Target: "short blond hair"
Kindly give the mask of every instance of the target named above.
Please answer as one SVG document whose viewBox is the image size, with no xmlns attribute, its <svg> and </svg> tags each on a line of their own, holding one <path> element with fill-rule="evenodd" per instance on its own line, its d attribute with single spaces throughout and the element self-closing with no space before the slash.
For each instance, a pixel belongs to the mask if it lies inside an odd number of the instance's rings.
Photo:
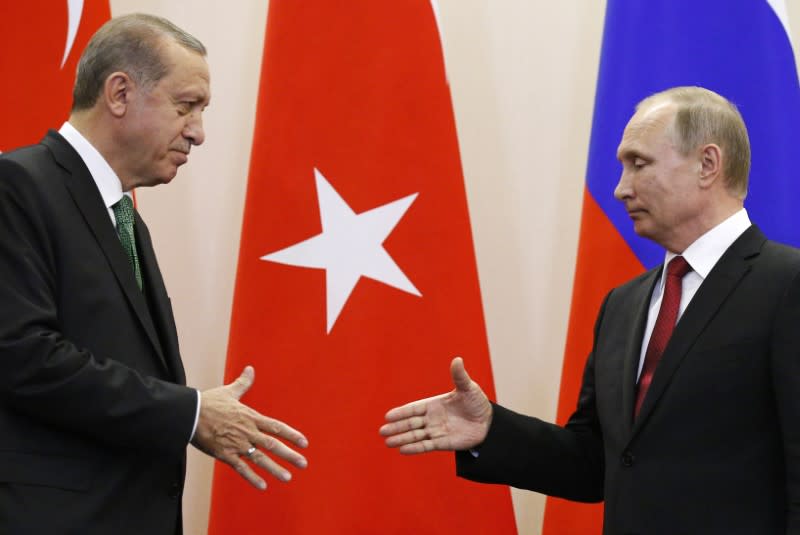
<svg viewBox="0 0 800 535">
<path fill-rule="evenodd" d="M 747 193 L 751 160 L 751 152 L 748 134 L 743 118 L 734 104 L 713 91 L 698 86 L 684 86 L 672 88 L 652 95 L 637 103 L 636 110 L 645 109 L 662 102 L 669 102 L 677 107 L 672 128 L 676 148 L 684 156 L 704 144 L 713 143 L 720 147 L 723 157 L 723 170 L 728 190 L 739 198 L 744 199 Z"/>
</svg>

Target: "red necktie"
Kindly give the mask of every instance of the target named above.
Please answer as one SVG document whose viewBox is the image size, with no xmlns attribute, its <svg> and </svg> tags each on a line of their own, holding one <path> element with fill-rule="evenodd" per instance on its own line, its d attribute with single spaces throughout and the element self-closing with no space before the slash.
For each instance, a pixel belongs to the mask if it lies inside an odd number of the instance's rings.
<svg viewBox="0 0 800 535">
<path fill-rule="evenodd" d="M 639 381 L 634 412 L 634 419 L 637 416 L 652 380 L 653 374 L 662 356 L 664 350 L 670 338 L 677 320 L 681 297 L 682 278 L 693 269 L 682 256 L 677 256 L 668 263 L 666 280 L 661 305 L 646 351 L 644 364 Z"/>
</svg>

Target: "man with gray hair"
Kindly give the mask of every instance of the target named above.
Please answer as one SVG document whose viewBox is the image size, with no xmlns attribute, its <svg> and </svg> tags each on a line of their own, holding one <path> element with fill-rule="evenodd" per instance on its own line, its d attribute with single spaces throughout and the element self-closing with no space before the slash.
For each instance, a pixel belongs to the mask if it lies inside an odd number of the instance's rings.
<svg viewBox="0 0 800 535">
<path fill-rule="evenodd" d="M 609 292 L 601 306 L 575 412 L 564 427 L 513 412 L 489 401 L 477 384 L 468 377 L 461 359 L 455 358 L 451 366 L 454 391 L 390 410 L 381 432 L 389 446 L 408 454 L 455 449 L 458 475 L 477 481 L 506 484 L 572 500 L 592 502 L 605 500 L 604 533 L 655 535 L 696 534 L 711 535 L 800 533 L 800 266 L 800 251 L 768 240 L 750 220 L 744 207 L 751 151 L 744 122 L 735 107 L 724 98 L 704 88 L 680 86 L 642 100 L 625 129 L 617 154 L 623 170 L 614 195 L 624 204 L 637 233 L 666 248 L 664 264 Z"/>
<path fill-rule="evenodd" d="M 231 384 L 202 392 L 186 387 L 172 311 L 146 227 L 131 203 L 132 189 L 170 182 L 187 159 L 192 147 L 204 143 L 202 113 L 210 101 L 209 72 L 202 43 L 167 20 L 149 15 L 128 15 L 112 19 L 94 34 L 79 62 L 71 115 L 58 132 L 50 131 L 39 144 L 0 155 L 0 355 L 0 534 L 171 535 L 182 532 L 181 504 L 187 443 L 230 465 L 257 489 L 267 484 L 253 469 L 253 465 L 286 482 L 292 475 L 265 452 L 304 469 L 306 459 L 280 439 L 303 448 L 308 443 L 301 433 L 238 402 L 255 380 L 250 366 Z"/>
</svg>

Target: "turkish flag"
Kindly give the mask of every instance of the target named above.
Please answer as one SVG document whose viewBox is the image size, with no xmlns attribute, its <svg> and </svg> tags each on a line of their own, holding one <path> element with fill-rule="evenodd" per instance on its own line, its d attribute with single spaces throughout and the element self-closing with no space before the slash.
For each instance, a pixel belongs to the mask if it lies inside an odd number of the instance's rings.
<svg viewBox="0 0 800 535">
<path fill-rule="evenodd" d="M 438 453 L 406 458 L 387 448 L 377 432 L 389 407 L 452 389 L 448 368 L 453 355 L 463 355 L 473 378 L 494 398 L 493 383 L 454 119 L 434 6 L 424 0 L 398 2 L 305 0 L 271 0 L 233 308 L 226 380 L 236 377 L 246 363 L 256 365 L 256 383 L 243 400 L 261 412 L 292 424 L 309 437 L 308 466 L 285 485 L 272 479 L 266 494 L 255 490 L 226 465 L 215 467 L 209 534 L 337 534 L 516 533 L 509 488 L 477 484 L 455 478 L 453 454 Z"/>
<path fill-rule="evenodd" d="M 4 0 L 0 5 L 0 19 L 2 26 L 0 33 L 0 120 L 0 152 L 38 142 L 49 128 L 59 128 L 69 115 L 72 99 L 72 91 L 78 59 L 91 36 L 110 17 L 109 0 L 86 0 L 82 2 L 63 0 L 59 2 L 48 0 Z"/>
</svg>

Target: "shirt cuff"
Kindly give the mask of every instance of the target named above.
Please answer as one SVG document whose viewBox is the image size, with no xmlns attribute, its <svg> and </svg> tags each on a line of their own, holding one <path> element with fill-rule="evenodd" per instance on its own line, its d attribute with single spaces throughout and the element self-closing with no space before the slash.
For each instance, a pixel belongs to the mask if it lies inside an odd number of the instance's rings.
<svg viewBox="0 0 800 535">
<path fill-rule="evenodd" d="M 198 390 L 196 390 L 197 396 L 197 401 L 195 417 L 189 442 L 190 442 L 194 439 L 199 419 L 200 410 L 201 402 L 201 392 Z"/>
</svg>

